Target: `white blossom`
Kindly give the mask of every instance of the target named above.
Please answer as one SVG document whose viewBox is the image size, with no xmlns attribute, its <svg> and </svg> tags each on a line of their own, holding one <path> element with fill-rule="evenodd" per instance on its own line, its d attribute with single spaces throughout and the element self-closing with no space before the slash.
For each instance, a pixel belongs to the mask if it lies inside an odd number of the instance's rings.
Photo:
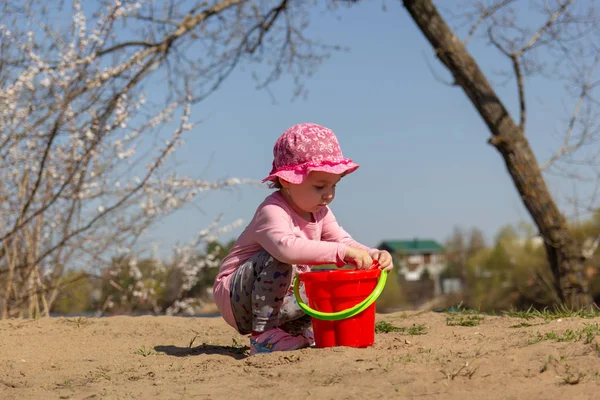
<svg viewBox="0 0 600 400">
<path fill-rule="evenodd" d="M 217 221 L 184 245 L 173 248 L 171 260 L 159 261 L 157 247 L 151 250 L 156 261 L 152 270 L 140 269 L 138 255 L 133 248 L 138 236 L 144 237 L 160 220 L 180 210 L 206 191 L 225 189 L 243 184 L 256 184 L 251 180 L 231 178 L 212 182 L 165 171 L 164 166 L 183 143 L 185 134 L 197 127 L 192 121 L 194 94 L 186 87 L 168 100 L 152 95 L 155 91 L 133 81 L 134 76 L 155 78 L 164 74 L 156 48 L 141 46 L 101 54 L 118 42 L 117 29 L 123 29 L 125 18 L 135 13 L 148 11 L 154 4 L 153 0 L 126 1 L 110 1 L 93 15 L 81 0 L 73 0 L 69 24 L 57 19 L 56 26 L 45 26 L 45 30 L 0 25 L 0 37 L 11 43 L 10 50 L 23 62 L 4 65 L 3 84 L 0 88 L 0 192 L 0 238 L 19 226 L 12 238 L 25 250 L 31 250 L 31 254 L 18 254 L 23 258 L 40 257 L 35 267 L 46 282 L 22 282 L 29 292 L 55 286 L 51 279 L 59 279 L 57 266 L 94 272 L 103 267 L 100 260 L 124 259 L 122 266 L 117 262 L 102 275 L 116 284 L 121 273 L 129 272 L 134 283 L 106 301 L 105 308 L 110 309 L 133 297 L 141 301 L 152 301 L 162 283 L 154 280 L 168 268 L 176 268 L 183 277 L 182 293 L 170 312 L 191 312 L 198 300 L 185 298 L 185 292 L 195 286 L 203 269 L 219 262 L 212 253 L 197 259 L 209 240 L 216 239 L 238 222 L 222 227 Z"/>
</svg>

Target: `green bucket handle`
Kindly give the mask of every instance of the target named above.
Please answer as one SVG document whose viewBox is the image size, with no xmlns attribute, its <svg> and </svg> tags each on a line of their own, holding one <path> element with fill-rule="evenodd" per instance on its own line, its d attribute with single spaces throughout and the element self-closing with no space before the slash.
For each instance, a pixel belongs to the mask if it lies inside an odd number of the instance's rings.
<svg viewBox="0 0 600 400">
<path fill-rule="evenodd" d="M 298 305 L 307 315 L 321 320 L 334 321 L 350 318 L 360 313 L 373 304 L 383 291 L 387 280 L 387 271 L 381 269 L 381 273 L 377 285 L 371 294 L 361 302 L 352 307 L 341 311 L 329 313 L 318 311 L 311 308 L 303 301 L 299 293 L 299 275 L 296 275 L 294 281 L 294 294 Z"/>
</svg>

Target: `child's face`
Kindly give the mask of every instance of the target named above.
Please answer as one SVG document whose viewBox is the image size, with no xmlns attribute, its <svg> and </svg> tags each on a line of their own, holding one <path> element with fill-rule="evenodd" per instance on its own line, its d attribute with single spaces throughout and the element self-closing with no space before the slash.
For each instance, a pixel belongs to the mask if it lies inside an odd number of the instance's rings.
<svg viewBox="0 0 600 400">
<path fill-rule="evenodd" d="M 310 173 L 303 183 L 299 184 L 294 184 L 281 180 L 281 184 L 286 189 L 293 204 L 299 211 L 306 213 L 313 213 L 317 212 L 332 202 L 335 196 L 335 189 L 336 185 L 340 180 L 342 175 L 323 172 L 315 171 Z"/>
</svg>

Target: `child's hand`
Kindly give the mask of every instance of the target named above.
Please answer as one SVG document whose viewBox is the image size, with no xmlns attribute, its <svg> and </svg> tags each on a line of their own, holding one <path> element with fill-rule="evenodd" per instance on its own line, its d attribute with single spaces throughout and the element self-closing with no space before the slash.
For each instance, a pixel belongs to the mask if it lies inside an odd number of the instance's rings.
<svg viewBox="0 0 600 400">
<path fill-rule="evenodd" d="M 371 267 L 373 260 L 366 250 L 349 246 L 347 246 L 345 252 L 344 261 L 355 266 L 359 269 L 368 269 Z"/>
<path fill-rule="evenodd" d="M 388 271 L 388 272 L 393 269 L 393 262 L 392 257 L 388 251 L 382 250 L 380 250 L 373 254 L 373 260 L 378 260 L 380 269 Z"/>
</svg>

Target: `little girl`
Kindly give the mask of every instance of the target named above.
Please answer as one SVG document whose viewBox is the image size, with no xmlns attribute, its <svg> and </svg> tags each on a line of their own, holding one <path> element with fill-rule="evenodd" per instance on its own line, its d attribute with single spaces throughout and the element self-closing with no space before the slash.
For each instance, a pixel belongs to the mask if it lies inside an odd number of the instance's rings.
<svg viewBox="0 0 600 400">
<path fill-rule="evenodd" d="M 260 204 L 253 218 L 237 240 L 227 257 L 223 260 L 213 288 L 214 299 L 225 321 L 242 334 L 250 334 L 250 354 L 299 349 L 313 345 L 313 336 L 310 330 L 310 319 L 298 306 L 293 294 L 292 282 L 295 274 L 310 271 L 312 265 L 335 264 L 338 268 L 350 263 L 360 269 L 370 269 L 374 260 L 378 260 L 381 269 L 389 270 L 393 268 L 391 255 L 387 252 L 369 248 L 357 242 L 339 226 L 329 206 L 334 199 L 336 186 L 342 177 L 356 170 L 358 165 L 343 156 L 337 138 L 331 130 L 317 124 L 303 123 L 289 128 L 275 143 L 273 167 L 270 175 L 262 181 L 270 181 L 270 187 L 278 189 Z"/>
</svg>

